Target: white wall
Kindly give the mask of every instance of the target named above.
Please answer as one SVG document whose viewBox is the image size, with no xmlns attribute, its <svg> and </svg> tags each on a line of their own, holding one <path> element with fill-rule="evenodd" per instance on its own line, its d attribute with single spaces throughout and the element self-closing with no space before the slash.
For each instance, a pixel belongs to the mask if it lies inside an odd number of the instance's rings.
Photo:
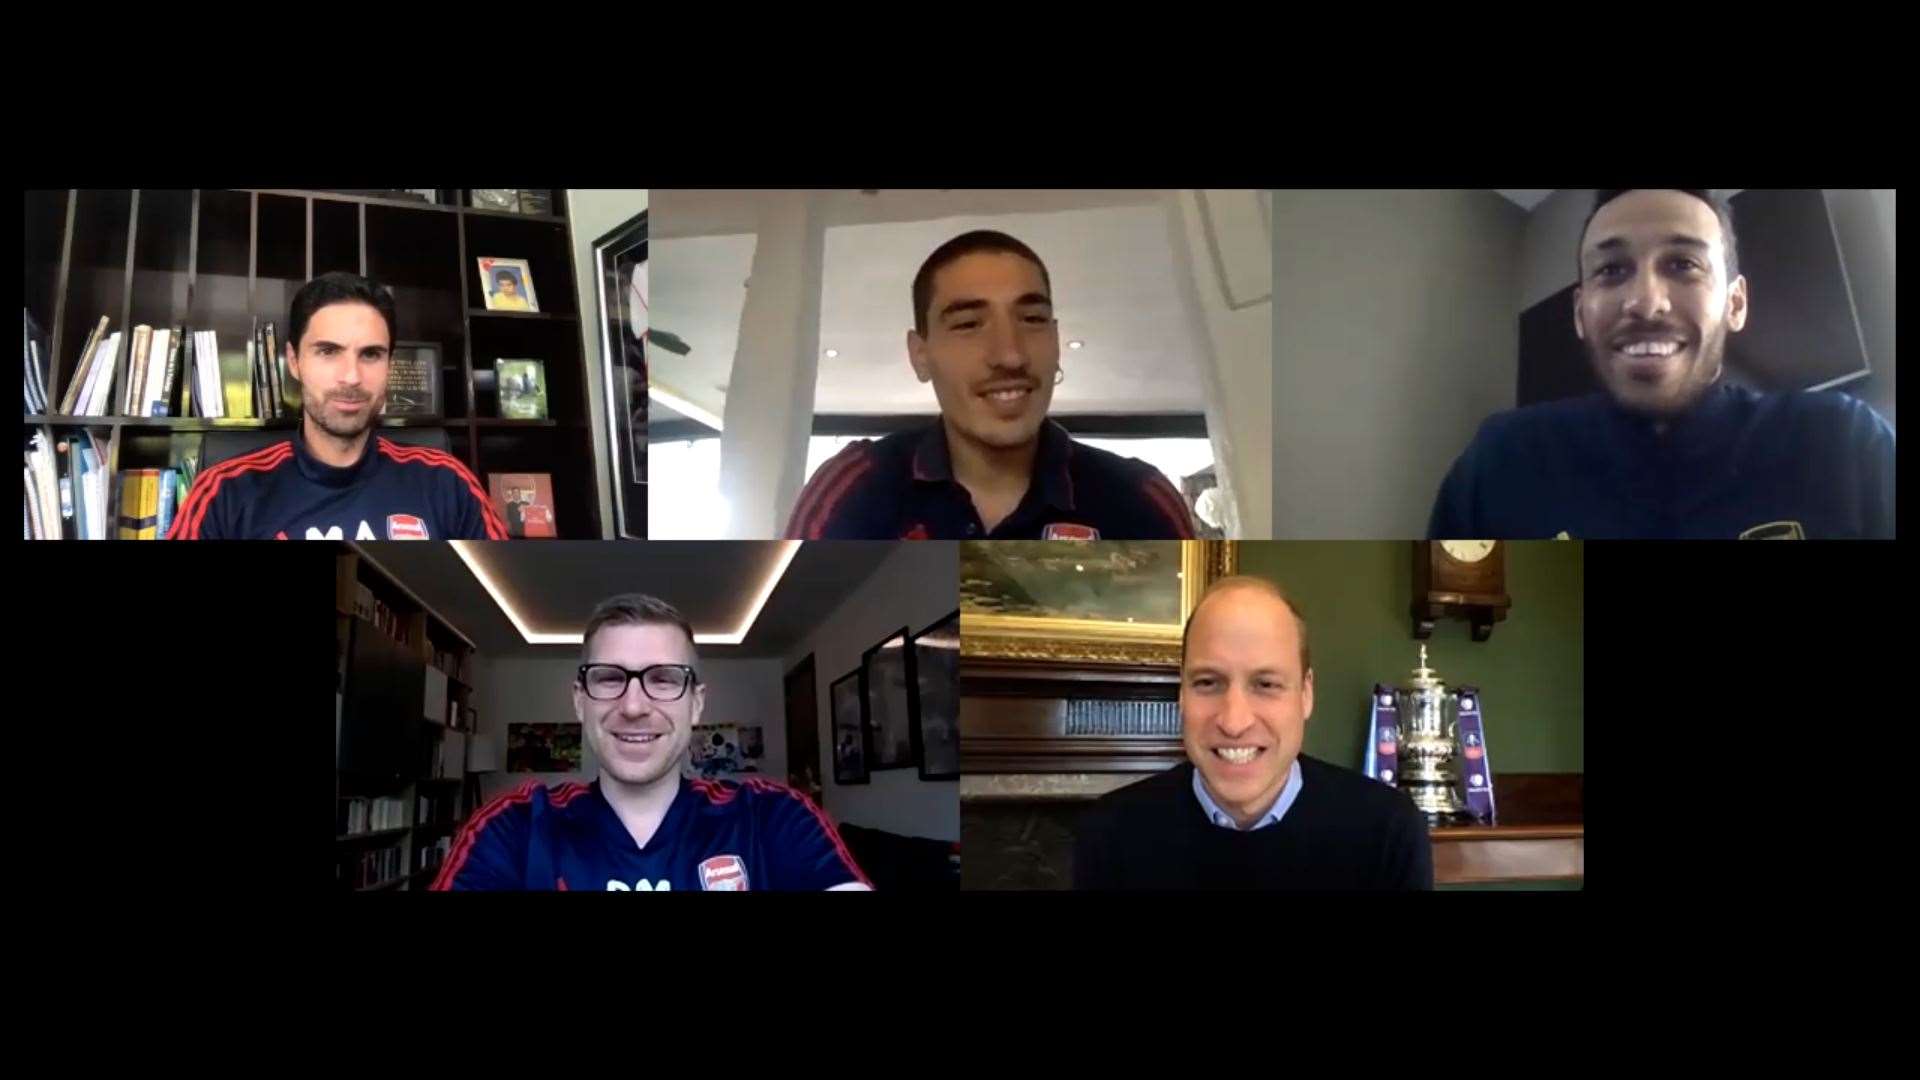
<svg viewBox="0 0 1920 1080">
<path fill-rule="evenodd" d="M 1182 190 L 1165 196 L 1177 280 L 1197 339 L 1192 347 L 1206 392 L 1207 427 L 1222 481 L 1232 498 L 1235 519 L 1227 523 L 1227 537 L 1261 539 L 1272 538 L 1273 452 L 1272 431 L 1273 361 L 1272 247 L 1261 241 L 1263 217 L 1271 217 L 1271 192 Z M 1261 250 L 1249 251 L 1250 238 Z"/>
<path fill-rule="evenodd" d="M 789 670 L 811 652 L 815 658 L 818 725 L 825 785 L 825 808 L 834 820 L 904 835 L 951 841 L 959 840 L 958 782 L 925 782 L 914 767 L 873 772 L 870 783 L 843 786 L 834 782 L 827 748 L 831 747 L 830 683 L 859 666 L 863 651 L 903 625 L 915 632 L 952 613 L 958 607 L 957 550 L 955 542 L 901 542 L 881 545 L 892 548 L 876 572 L 822 622 L 813 634 L 791 652 L 781 670 Z"/>
<path fill-rule="evenodd" d="M 1423 537 L 1440 481 L 1487 415 L 1514 405 L 1518 346 L 1515 298 L 1525 213 L 1490 190 L 1334 191 L 1279 190 L 1274 193 L 1274 533 L 1280 539 L 1398 539 Z"/>
<path fill-rule="evenodd" d="M 1826 192 L 1873 376 L 1839 388 L 1866 401 L 1891 423 L 1895 423 L 1895 202 L 1893 189 L 1830 189 Z M 1555 192 L 1533 210 L 1524 229 L 1519 312 L 1577 281 L 1575 250 L 1594 195 L 1593 189 L 1564 189 Z M 1741 189 L 1725 189 L 1729 196 Z"/>
<path fill-rule="evenodd" d="M 587 370 L 591 428 L 595 450 L 596 481 L 604 539 L 615 536 L 610 473 L 604 379 L 601 357 L 598 300 L 599 295 L 592 249 L 594 241 L 648 208 L 648 192 L 644 189 L 574 189 L 565 191 L 576 276 L 575 287 Z"/>
<path fill-rule="evenodd" d="M 506 725 L 511 722 L 575 722 L 569 690 L 579 662 L 576 648 L 555 648 L 550 657 L 476 659 L 474 700 L 480 731 L 494 739 L 501 767 L 505 767 Z M 709 689 L 703 723 L 758 724 L 764 728 L 765 752 L 760 768 L 766 778 L 786 782 L 786 754 L 782 664 L 777 659 L 702 659 L 701 670 Z M 490 798 L 532 780 L 551 785 L 577 780 L 591 782 L 599 773 L 590 744 L 583 742 L 582 770 L 574 774 L 492 773 L 482 778 L 483 797 Z"/>
</svg>

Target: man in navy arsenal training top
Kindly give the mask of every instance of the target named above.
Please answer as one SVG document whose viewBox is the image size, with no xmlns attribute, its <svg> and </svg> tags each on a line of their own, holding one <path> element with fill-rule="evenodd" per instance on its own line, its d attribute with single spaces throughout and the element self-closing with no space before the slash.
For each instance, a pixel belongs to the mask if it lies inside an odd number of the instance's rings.
<svg viewBox="0 0 1920 1080">
<path fill-rule="evenodd" d="M 1575 324 L 1604 392 L 1505 411 L 1488 418 L 1446 477 L 1433 506 L 1429 538 L 1713 538 L 1722 539 L 1893 538 L 1895 529 L 1895 434 L 1865 402 L 1834 390 L 1762 393 L 1720 381 L 1728 338 L 1745 327 L 1750 295 L 1739 265 L 1731 211 L 1725 199 L 1708 189 L 1617 189 L 1599 191 L 1580 244 Z"/>
<path fill-rule="evenodd" d="M 798 498 L 785 535 L 798 539 L 1178 539 L 1194 536 L 1185 500 L 1152 465 L 1078 443 L 1046 416 L 1055 384 L 1061 380 L 1059 337 L 1046 267 L 1027 245 L 1003 233 L 976 230 L 951 239 L 930 254 L 913 281 L 914 326 L 905 339 L 916 378 L 932 383 L 942 416 L 930 426 L 851 444 L 819 467 Z"/>
<path fill-rule="evenodd" d="M 321 275 L 296 292 L 290 311 L 285 363 L 302 390 L 302 422 L 292 438 L 202 469 L 178 513 L 168 539 L 508 539 L 506 526 L 471 472 L 452 455 L 433 448 L 400 445 L 378 435 L 373 426 L 385 405 L 395 314 L 394 300 L 386 289 L 359 275 L 337 272 Z"/>
<path fill-rule="evenodd" d="M 867 890 L 870 885 L 825 815 L 805 796 L 783 785 L 753 778 L 740 783 L 682 779 L 681 768 L 705 704 L 706 688 L 698 676 L 692 631 L 676 609 L 653 597 L 629 593 L 600 603 L 585 626 L 582 659 L 571 690 L 574 711 L 600 768 L 598 780 L 550 788 L 531 783 L 482 807 L 459 833 L 431 889 L 619 891 Z"/>
</svg>

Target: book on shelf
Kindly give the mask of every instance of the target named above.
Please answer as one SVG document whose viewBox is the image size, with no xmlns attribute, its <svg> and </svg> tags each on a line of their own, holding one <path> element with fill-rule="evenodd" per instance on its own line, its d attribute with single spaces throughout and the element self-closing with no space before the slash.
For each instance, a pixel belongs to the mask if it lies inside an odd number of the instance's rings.
<svg viewBox="0 0 1920 1080">
<path fill-rule="evenodd" d="M 50 429 L 43 426 L 29 435 L 25 458 L 25 471 L 31 496 L 30 517 L 35 539 L 63 539 L 65 535 L 65 518 L 62 512 L 61 484 L 54 440 Z"/>
<path fill-rule="evenodd" d="M 159 538 L 160 502 L 161 470 L 149 468 L 124 469 L 121 475 L 117 538 L 123 540 L 149 540 Z"/>
<path fill-rule="evenodd" d="M 73 415 L 88 384 L 88 374 L 100 343 L 106 337 L 109 320 L 108 316 L 102 316 L 83 344 L 77 358 L 65 392 L 61 398 L 58 412 L 63 415 Z"/>
<path fill-rule="evenodd" d="M 101 319 L 102 332 L 97 340 L 93 339 L 89 350 L 80 362 L 61 410 L 62 415 L 89 416 L 104 416 L 111 394 L 111 386 L 120 351 L 121 332 L 104 332 L 107 319 Z"/>
<path fill-rule="evenodd" d="M 46 363 L 48 355 L 45 336 L 30 310 L 23 308 L 23 345 L 25 412 L 29 415 L 45 414 L 49 411 L 48 372 Z"/>
<path fill-rule="evenodd" d="M 407 800 L 399 797 L 349 797 L 337 801 L 336 831 L 344 837 L 407 827 Z"/>
<path fill-rule="evenodd" d="M 349 857 L 350 873 L 347 880 L 353 889 L 363 889 L 391 883 L 401 877 L 405 866 L 401 846 L 393 845 L 357 853 Z"/>
<path fill-rule="evenodd" d="M 140 415 L 135 403 L 144 396 L 145 381 L 149 364 L 148 360 L 153 338 L 153 327 L 143 324 L 133 327 L 128 357 L 129 373 L 122 389 L 122 395 L 117 412 L 121 415 Z"/>
</svg>

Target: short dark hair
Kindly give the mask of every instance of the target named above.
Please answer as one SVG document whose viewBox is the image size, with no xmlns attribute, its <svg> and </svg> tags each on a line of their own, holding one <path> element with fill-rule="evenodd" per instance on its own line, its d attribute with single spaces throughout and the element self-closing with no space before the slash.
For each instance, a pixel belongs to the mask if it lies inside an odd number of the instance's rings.
<svg viewBox="0 0 1920 1080">
<path fill-rule="evenodd" d="M 1267 594 L 1283 603 L 1293 616 L 1300 641 L 1300 658 L 1303 677 L 1311 668 L 1310 647 L 1307 623 L 1298 605 L 1282 586 L 1269 579 L 1251 575 L 1235 575 L 1215 580 L 1207 587 L 1189 615 L 1183 628 L 1181 662 L 1183 669 L 1191 625 L 1206 601 L 1217 593 L 1235 588 L 1250 588 Z"/>
<path fill-rule="evenodd" d="M 916 332 L 925 337 L 930 315 L 934 275 L 941 268 L 967 255 L 978 253 L 1006 253 L 1016 255 L 1033 263 L 1040 271 L 1047 294 L 1051 296 L 1050 276 L 1044 263 L 1032 249 L 1019 240 L 1007 234 L 990 230 L 975 230 L 952 238 L 935 249 L 923 263 L 914 277 L 912 291 Z"/>
<path fill-rule="evenodd" d="M 310 281 L 297 291 L 290 306 L 288 343 L 298 352 L 301 339 L 313 315 L 322 308 L 339 303 L 362 303 L 374 307 L 385 320 L 389 333 L 389 347 L 397 337 L 395 303 L 390 289 L 358 274 L 342 271 L 324 273 Z"/>
<path fill-rule="evenodd" d="M 697 655 L 694 634 L 687 620 L 674 606 L 654 596 L 637 593 L 628 593 L 614 596 L 601 601 L 592 612 L 583 630 L 582 643 L 582 662 L 588 660 L 592 638 L 603 627 L 609 625 L 671 625 L 680 629 Z"/>
<path fill-rule="evenodd" d="M 505 269 L 495 270 L 494 277 L 495 282 L 510 281 L 516 281 L 516 277 L 512 270 Z"/>
<path fill-rule="evenodd" d="M 1721 227 L 1729 282 L 1739 276 L 1737 245 L 1732 208 L 1727 198 L 1717 194 L 1711 189 L 1668 189 L 1695 197 L 1708 204 L 1714 211 Z M 1584 222 L 1576 248 L 1576 281 L 1584 281 L 1584 270 L 1579 263 L 1588 228 L 1600 209 L 1612 201 L 1636 189 L 1597 189 L 1595 195 L 1595 201 Z"/>
</svg>

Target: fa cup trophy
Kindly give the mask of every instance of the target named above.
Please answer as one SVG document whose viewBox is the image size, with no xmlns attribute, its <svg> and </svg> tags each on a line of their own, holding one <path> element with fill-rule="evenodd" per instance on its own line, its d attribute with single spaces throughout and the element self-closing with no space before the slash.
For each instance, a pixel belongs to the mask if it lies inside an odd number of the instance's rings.
<svg viewBox="0 0 1920 1080">
<path fill-rule="evenodd" d="M 1400 730 L 1397 750 L 1399 774 L 1394 783 L 1408 794 L 1432 826 L 1472 824 L 1473 816 L 1467 812 L 1461 793 L 1457 708 L 1459 700 L 1427 665 L 1427 651 L 1424 643 L 1420 648 L 1420 664 L 1409 680 L 1395 690 Z"/>
</svg>

